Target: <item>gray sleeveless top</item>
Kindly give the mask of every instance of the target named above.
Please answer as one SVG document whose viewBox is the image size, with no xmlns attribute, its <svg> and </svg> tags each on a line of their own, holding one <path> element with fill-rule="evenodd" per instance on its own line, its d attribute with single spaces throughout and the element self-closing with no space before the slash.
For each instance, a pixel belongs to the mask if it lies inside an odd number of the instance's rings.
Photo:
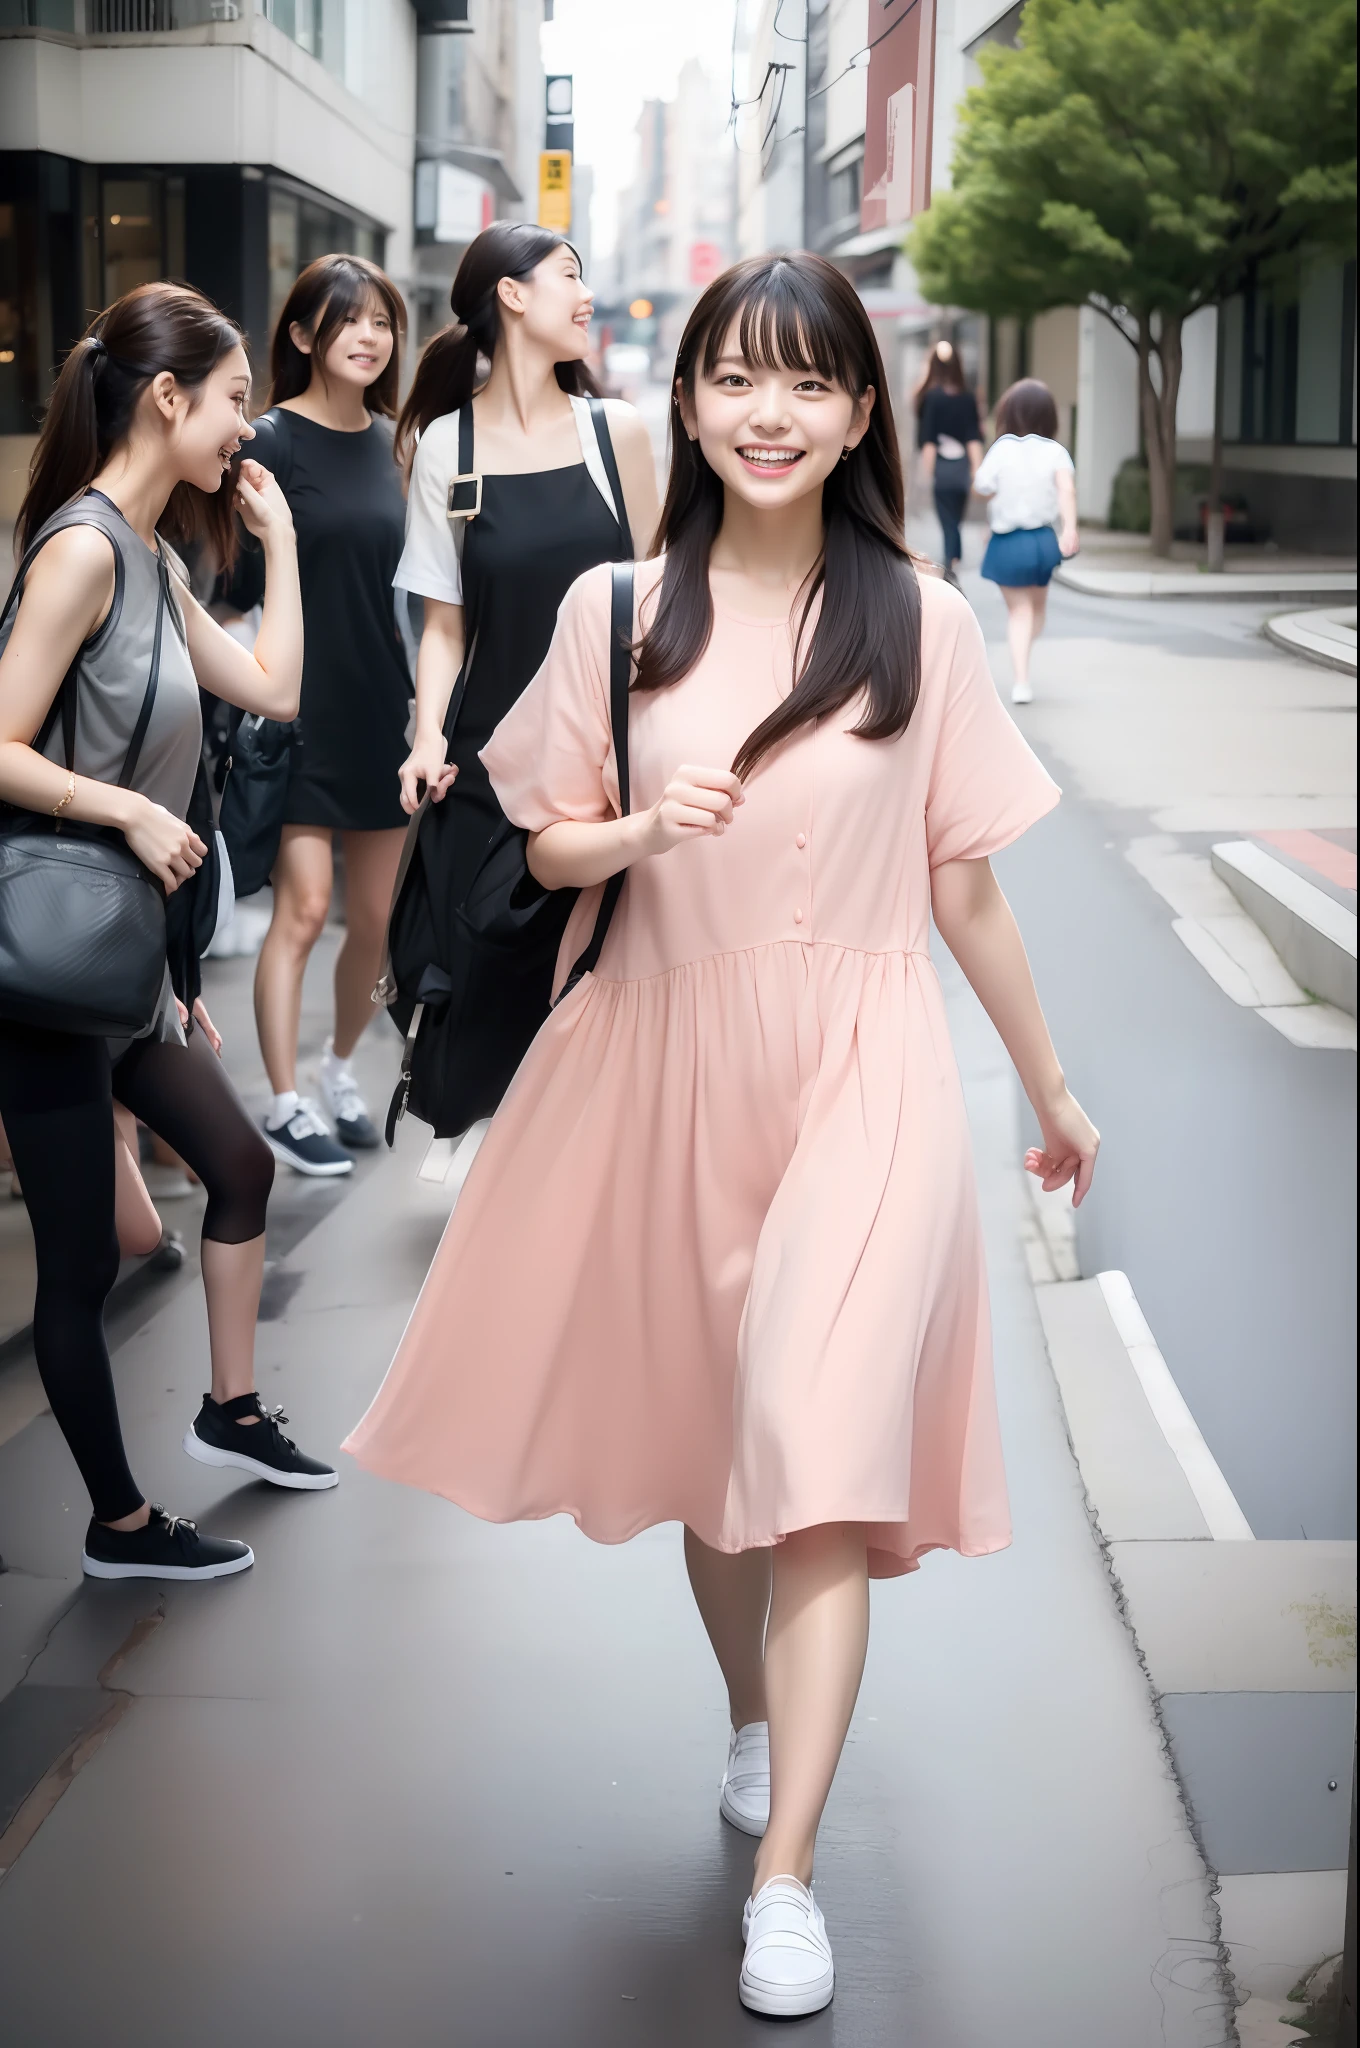
<svg viewBox="0 0 1360 2048">
<path fill-rule="evenodd" d="M 107 536 L 114 550 L 115 592 L 107 618 L 80 650 L 77 673 L 74 769 L 78 774 L 109 783 L 117 782 L 140 713 L 150 672 L 160 580 L 159 559 L 106 497 L 90 491 L 55 514 L 39 531 L 43 538 L 77 524 L 94 526 Z M 175 554 L 161 543 L 169 572 L 157 693 L 132 787 L 182 819 L 192 794 L 203 742 L 200 702 L 176 583 L 187 580 Z M 144 1036 L 183 1039 L 167 969 L 157 1014 Z M 42 748 L 44 756 L 62 766 L 67 764 L 60 716 Z M 8 641 L 17 607 L 0 630 L 0 654 Z M 110 1040 L 110 1052 L 115 1059 L 131 1040 Z"/>
</svg>

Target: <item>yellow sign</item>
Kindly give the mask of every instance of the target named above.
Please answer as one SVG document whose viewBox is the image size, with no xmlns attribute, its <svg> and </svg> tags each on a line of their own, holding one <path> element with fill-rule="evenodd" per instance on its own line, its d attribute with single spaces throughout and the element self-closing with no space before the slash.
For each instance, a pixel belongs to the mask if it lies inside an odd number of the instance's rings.
<svg viewBox="0 0 1360 2048">
<path fill-rule="evenodd" d="M 571 230 L 572 208 L 571 175 L 572 157 L 570 152 L 541 152 L 540 157 L 538 221 L 540 225 L 567 235 Z"/>
</svg>

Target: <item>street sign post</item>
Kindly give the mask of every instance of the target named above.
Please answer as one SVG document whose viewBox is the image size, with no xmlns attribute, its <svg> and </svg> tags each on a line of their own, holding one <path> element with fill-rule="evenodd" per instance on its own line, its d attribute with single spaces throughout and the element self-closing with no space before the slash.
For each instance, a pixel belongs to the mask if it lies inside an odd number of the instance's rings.
<svg viewBox="0 0 1360 2048">
<path fill-rule="evenodd" d="M 538 224 L 564 234 L 570 233 L 572 216 L 571 175 L 572 156 L 568 151 L 545 151 L 540 154 Z"/>
</svg>

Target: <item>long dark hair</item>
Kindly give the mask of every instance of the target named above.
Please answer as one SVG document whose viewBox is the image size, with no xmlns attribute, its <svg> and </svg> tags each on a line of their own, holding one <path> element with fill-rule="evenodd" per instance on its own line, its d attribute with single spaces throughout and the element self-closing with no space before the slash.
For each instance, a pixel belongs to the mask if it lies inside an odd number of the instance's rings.
<svg viewBox="0 0 1360 2048">
<path fill-rule="evenodd" d="M 806 586 L 795 635 L 795 687 L 781 705 L 746 738 L 732 766 L 744 778 L 763 757 L 804 725 L 837 712 L 863 689 L 868 697 L 854 732 L 867 739 L 895 738 L 907 728 L 919 693 L 921 665 L 921 595 L 904 536 L 904 494 L 900 459 L 883 365 L 866 309 L 845 276 L 817 254 L 800 253 L 753 257 L 726 270 L 701 296 L 689 318 L 679 347 L 671 406 L 671 469 L 653 552 L 666 557 L 657 612 L 641 643 L 635 688 L 648 691 L 677 682 L 693 668 L 709 643 L 713 620 L 708 561 L 723 518 L 724 487 L 684 428 L 678 392 L 692 401 L 697 375 L 711 375 L 734 322 L 739 322 L 740 353 L 752 364 L 813 371 L 861 399 L 872 386 L 876 398 L 864 437 L 823 484 L 824 550 Z M 820 594 L 821 609 L 804 654 L 809 616 Z"/>
<path fill-rule="evenodd" d="M 452 284 L 450 302 L 455 320 L 435 334 L 424 348 L 396 430 L 397 457 L 403 461 L 416 434 L 424 432 L 433 421 L 469 403 L 477 387 L 479 356 L 491 360 L 500 341 L 501 323 L 497 286 L 502 278 L 526 279 L 555 248 L 565 247 L 578 254 L 564 235 L 526 221 L 495 222 L 478 234 L 465 251 Z M 577 360 L 556 365 L 558 386 L 571 395 L 598 396 L 598 385 L 584 362 Z"/>
<path fill-rule="evenodd" d="M 1056 403 L 1049 387 L 1040 379 L 1024 378 L 1009 386 L 997 403 L 994 422 L 997 437 L 1008 434 L 1020 437 L 1033 435 L 1056 440 L 1058 433 L 1058 417 Z"/>
<path fill-rule="evenodd" d="M 396 416 L 400 373 L 400 352 L 406 324 L 405 307 L 396 285 L 378 265 L 357 255 L 338 253 L 315 258 L 298 276 L 279 315 L 272 341 L 270 407 L 300 395 L 309 387 L 314 364 L 320 369 L 325 353 L 348 317 L 358 314 L 369 300 L 377 300 L 386 314 L 393 332 L 393 353 L 384 371 L 363 393 L 368 412 L 390 419 Z M 312 343 L 311 353 L 300 350 L 289 332 L 295 323 L 308 332 Z"/>
<path fill-rule="evenodd" d="M 927 392 L 937 388 L 953 393 L 963 393 L 965 389 L 964 375 L 957 351 L 948 340 L 939 340 L 932 347 L 923 374 L 914 392 L 914 408 L 919 418 Z"/>
<path fill-rule="evenodd" d="M 135 288 L 98 315 L 68 355 L 55 384 L 30 468 L 29 487 L 17 517 L 16 536 L 21 553 L 51 516 L 84 491 L 129 430 L 140 395 L 157 375 L 168 370 L 190 393 L 199 389 L 223 357 L 244 342 L 241 328 L 195 289 L 166 282 L 151 282 Z M 220 562 L 230 563 L 236 550 L 230 486 L 210 496 L 183 482 L 177 485 L 157 525 L 177 545 L 204 540 Z"/>
</svg>

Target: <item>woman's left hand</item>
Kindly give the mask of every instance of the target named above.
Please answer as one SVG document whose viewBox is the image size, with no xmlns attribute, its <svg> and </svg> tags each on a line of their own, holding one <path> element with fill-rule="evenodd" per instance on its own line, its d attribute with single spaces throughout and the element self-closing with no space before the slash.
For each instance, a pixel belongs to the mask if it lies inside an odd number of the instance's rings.
<svg viewBox="0 0 1360 2048">
<path fill-rule="evenodd" d="M 1062 530 L 1059 537 L 1060 552 L 1064 558 L 1069 558 L 1075 555 L 1079 550 L 1080 543 L 1078 530 L 1074 527 L 1065 526 Z"/>
<path fill-rule="evenodd" d="M 1062 1098 L 1053 1105 L 1038 1111 L 1043 1144 L 1027 1151 L 1024 1160 L 1025 1170 L 1039 1178 L 1045 1192 L 1053 1192 L 1074 1180 L 1072 1207 L 1079 1207 L 1091 1185 L 1100 1142 L 1099 1134 L 1071 1093 L 1065 1090 Z"/>
<path fill-rule="evenodd" d="M 222 1039 L 200 997 L 196 998 L 193 1007 L 193 1013 L 195 1020 L 203 1031 L 213 1052 L 220 1057 L 222 1046 Z"/>
<path fill-rule="evenodd" d="M 213 1052 L 220 1057 L 222 1044 L 222 1040 L 199 996 L 193 1003 L 193 1017 L 203 1031 Z M 189 1020 L 189 1011 L 181 1000 L 176 995 L 175 1000 L 182 1028 L 187 1031 Z"/>
<path fill-rule="evenodd" d="M 259 463 L 247 458 L 241 462 L 234 495 L 235 505 L 250 533 L 267 546 L 271 541 L 284 539 L 291 542 L 295 539 L 292 516 L 284 495 L 272 473 Z"/>
</svg>

